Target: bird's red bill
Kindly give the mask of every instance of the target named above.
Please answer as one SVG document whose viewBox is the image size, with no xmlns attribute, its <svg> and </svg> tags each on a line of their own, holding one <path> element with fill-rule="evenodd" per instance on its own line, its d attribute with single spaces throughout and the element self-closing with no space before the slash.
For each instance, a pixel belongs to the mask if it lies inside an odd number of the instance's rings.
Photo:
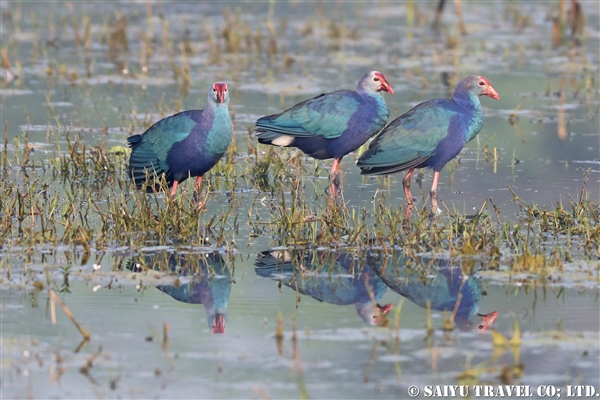
<svg viewBox="0 0 600 400">
<path fill-rule="evenodd" d="M 215 325 L 213 329 L 213 333 L 216 334 L 221 334 L 225 333 L 225 326 L 224 317 L 222 314 L 218 314 L 216 317 L 215 321 Z"/>
<path fill-rule="evenodd" d="M 386 314 L 391 310 L 392 306 L 391 302 L 390 304 L 381 305 L 377 304 L 377 308 L 378 308 L 382 316 Z"/>
<path fill-rule="evenodd" d="M 380 79 L 380 90 L 383 90 L 391 94 L 393 94 L 394 93 L 392 88 L 390 84 L 388 82 L 384 75 L 378 72 L 374 74 Z"/>
<path fill-rule="evenodd" d="M 499 100 L 500 99 L 499 95 L 495 89 L 490 83 L 488 80 L 482 77 L 482 79 L 486 82 L 487 86 L 486 90 L 483 93 L 483 95 L 485 95 L 493 99 Z"/>
<path fill-rule="evenodd" d="M 388 304 L 382 305 L 377 304 L 377 308 L 379 312 L 379 315 L 375 316 L 374 321 L 377 324 L 379 324 L 385 315 L 391 310 L 392 306 L 392 304 Z"/>
<path fill-rule="evenodd" d="M 480 330 L 483 331 L 487 330 L 495 320 L 496 319 L 498 315 L 498 311 L 495 311 L 484 315 L 480 315 L 482 318 L 483 322 L 482 326 Z"/>
<path fill-rule="evenodd" d="M 227 90 L 227 86 L 226 83 L 218 82 L 213 85 L 213 86 L 216 91 L 217 102 L 220 103 L 224 103 L 225 101 L 225 94 Z"/>
</svg>

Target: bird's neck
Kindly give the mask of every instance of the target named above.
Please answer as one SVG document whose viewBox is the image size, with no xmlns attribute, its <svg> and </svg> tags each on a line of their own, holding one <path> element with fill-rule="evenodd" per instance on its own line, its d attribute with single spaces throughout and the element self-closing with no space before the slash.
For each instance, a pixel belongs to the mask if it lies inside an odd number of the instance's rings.
<svg viewBox="0 0 600 400">
<path fill-rule="evenodd" d="M 453 99 L 459 104 L 464 107 L 466 107 L 474 111 L 481 110 L 481 104 L 478 96 L 468 91 L 464 92 L 454 93 Z"/>
<path fill-rule="evenodd" d="M 208 151 L 214 154 L 223 154 L 229 146 L 232 136 L 232 128 L 231 121 L 227 105 L 228 104 L 213 104 L 210 110 L 212 117 L 212 123 L 210 128 L 207 133 L 207 138 L 206 142 Z"/>
<path fill-rule="evenodd" d="M 375 98 L 379 98 L 384 99 L 379 91 L 373 91 L 367 90 L 361 89 L 363 90 L 357 90 L 357 94 L 358 93 L 362 96 L 369 96 Z"/>
<path fill-rule="evenodd" d="M 468 129 L 466 133 L 466 142 L 468 142 L 474 138 L 479 132 L 483 124 L 483 112 L 480 101 L 478 96 L 469 92 L 464 93 L 455 93 L 453 99 L 461 108 L 467 123 Z"/>
<path fill-rule="evenodd" d="M 361 96 L 369 98 L 377 104 L 378 113 L 382 115 L 388 113 L 388 110 L 387 105 L 384 98 L 383 97 L 380 92 L 376 92 L 368 91 L 363 90 L 358 92 Z M 387 119 L 387 115 L 385 115 L 386 120 Z"/>
<path fill-rule="evenodd" d="M 214 104 L 212 111 L 214 123 L 218 126 L 222 126 L 225 130 L 230 129 L 230 122 L 231 124 L 230 116 L 227 104 L 222 103 L 220 104 Z"/>
<path fill-rule="evenodd" d="M 470 276 L 467 281 L 463 283 L 460 292 L 462 294 L 462 298 L 461 303 L 459 307 L 458 313 L 463 314 L 465 318 L 469 319 L 477 313 L 482 297 L 482 285 L 480 280 L 474 276 Z"/>
</svg>

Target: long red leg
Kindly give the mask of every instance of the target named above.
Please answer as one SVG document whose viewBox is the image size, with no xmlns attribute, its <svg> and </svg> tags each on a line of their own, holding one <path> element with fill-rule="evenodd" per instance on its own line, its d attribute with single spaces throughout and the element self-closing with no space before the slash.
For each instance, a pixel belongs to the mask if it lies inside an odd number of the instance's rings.
<svg viewBox="0 0 600 400">
<path fill-rule="evenodd" d="M 330 175 L 330 198 L 332 199 L 336 197 L 337 197 L 339 188 L 337 183 L 338 181 L 339 167 L 340 159 L 336 158 L 335 158 L 332 165 Z"/>
<path fill-rule="evenodd" d="M 196 179 L 196 186 L 195 186 L 197 191 L 199 191 L 201 186 L 202 180 L 202 176 L 198 176 Z"/>
<path fill-rule="evenodd" d="M 177 187 L 179 182 L 176 180 L 174 180 L 171 191 L 170 195 L 171 197 L 175 197 Z"/>
<path fill-rule="evenodd" d="M 406 200 L 411 206 L 413 202 L 413 198 L 410 190 L 411 178 L 414 172 L 415 168 L 411 168 L 406 174 L 405 178 L 403 180 L 403 186 L 405 194 Z"/>
<path fill-rule="evenodd" d="M 405 215 L 405 220 L 409 219 L 412 212 L 413 206 L 413 198 L 410 190 L 410 186 L 411 178 L 414 172 L 415 168 L 411 168 L 406 174 L 405 178 L 403 180 L 403 186 L 405 194 L 405 198 L 407 203 L 407 207 Z"/>
<path fill-rule="evenodd" d="M 432 183 L 431 192 L 430 192 L 432 203 L 432 212 L 437 215 L 440 211 L 438 207 L 437 198 L 437 194 L 438 192 L 437 187 L 440 174 L 440 171 L 435 171 Z"/>
</svg>

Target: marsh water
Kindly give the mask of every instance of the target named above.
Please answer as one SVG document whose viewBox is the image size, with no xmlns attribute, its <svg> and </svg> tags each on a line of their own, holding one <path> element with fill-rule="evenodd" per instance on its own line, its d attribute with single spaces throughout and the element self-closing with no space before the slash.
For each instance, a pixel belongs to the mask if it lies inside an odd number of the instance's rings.
<svg viewBox="0 0 600 400">
<path fill-rule="evenodd" d="M 462 4 L 467 33 L 462 36 L 454 4 L 446 4 L 439 29 L 432 29 L 434 2 L 271 2 L 128 3 L 72 2 L 2 2 L 2 131 L 1 356 L 1 396 L 10 398 L 406 398 L 410 385 L 530 385 L 535 398 L 541 385 L 553 385 L 565 395 L 567 385 L 590 385 L 600 392 L 599 214 L 600 184 L 599 81 L 600 14 L 596 2 L 579 2 L 585 21 L 579 39 L 570 37 L 569 26 L 556 44 L 552 33 L 562 2 L 475 1 Z M 330 160 L 316 162 L 293 150 L 260 147 L 250 133 L 255 120 L 323 92 L 352 87 L 369 69 L 383 71 L 395 92 L 384 95 L 393 119 L 423 100 L 449 96 L 460 77 L 483 74 L 497 89 L 501 100 L 481 99 L 486 119 L 482 131 L 441 174 L 439 195 L 444 213 L 436 218 L 427 214 L 432 171 L 424 171 L 413 189 L 418 210 L 406 235 L 385 222 L 405 206 L 401 174 L 383 178 L 361 177 L 352 153 L 342 160 L 341 198 L 333 213 L 326 193 Z M 229 83 L 235 140 L 229 153 L 206 177 L 201 196 L 206 206 L 194 215 L 193 183 L 184 182 L 182 200 L 136 192 L 125 171 L 127 136 L 141 132 L 156 120 L 184 109 L 205 108 L 207 91 L 215 80 Z M 153 210 L 148 227 L 131 220 L 141 205 Z M 86 340 L 50 293 L 56 294 L 90 338 Z M 566 210 L 551 228 L 544 222 L 559 210 Z M 460 233 L 449 240 L 440 240 L 432 231 Z M 479 314 L 496 317 L 484 330 Z M 351 227 L 337 227 L 337 212 Z"/>
</svg>

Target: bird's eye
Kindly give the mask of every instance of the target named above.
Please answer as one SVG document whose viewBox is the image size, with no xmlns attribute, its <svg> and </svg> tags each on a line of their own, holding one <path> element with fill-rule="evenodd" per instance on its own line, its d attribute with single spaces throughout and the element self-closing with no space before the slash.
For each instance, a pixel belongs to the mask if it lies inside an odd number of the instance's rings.
<svg viewBox="0 0 600 400">
<path fill-rule="evenodd" d="M 377 77 L 375 77 L 374 80 L 376 82 L 380 81 L 381 80 Z"/>
<path fill-rule="evenodd" d="M 216 92 L 217 91 L 216 88 L 213 87 L 213 92 Z"/>
<path fill-rule="evenodd" d="M 480 81 L 479 84 L 481 86 L 485 86 L 485 83 L 482 81 Z"/>
<path fill-rule="evenodd" d="M 226 93 L 228 89 L 226 88 L 224 90 Z"/>
<path fill-rule="evenodd" d="M 480 324 L 477 326 L 478 330 L 483 330 L 484 326 L 483 324 Z"/>
</svg>

